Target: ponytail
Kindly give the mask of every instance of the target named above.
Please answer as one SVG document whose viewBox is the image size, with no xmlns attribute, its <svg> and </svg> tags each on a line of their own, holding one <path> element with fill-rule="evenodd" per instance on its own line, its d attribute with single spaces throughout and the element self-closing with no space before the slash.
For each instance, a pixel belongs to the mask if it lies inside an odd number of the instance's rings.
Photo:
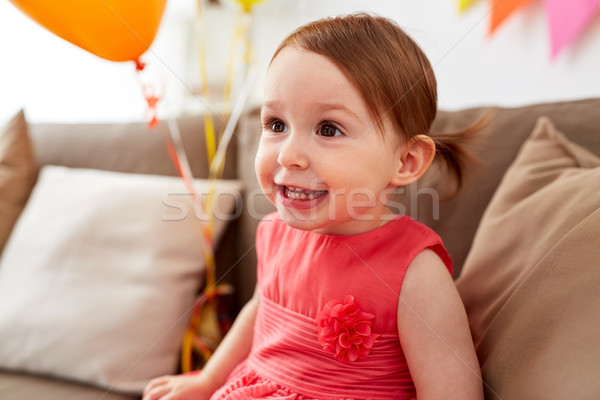
<svg viewBox="0 0 600 400">
<path fill-rule="evenodd" d="M 483 130 L 489 122 L 489 115 L 485 115 L 472 124 L 464 129 L 456 131 L 440 133 L 433 132 L 429 134 L 436 146 L 436 151 L 434 162 L 445 173 L 438 176 L 437 186 L 445 199 L 449 199 L 455 196 L 464 185 L 470 174 L 475 168 L 481 165 L 480 161 L 474 153 L 473 148 L 476 144 L 478 138 L 481 137 Z M 449 175 L 451 179 L 443 179 Z"/>
</svg>

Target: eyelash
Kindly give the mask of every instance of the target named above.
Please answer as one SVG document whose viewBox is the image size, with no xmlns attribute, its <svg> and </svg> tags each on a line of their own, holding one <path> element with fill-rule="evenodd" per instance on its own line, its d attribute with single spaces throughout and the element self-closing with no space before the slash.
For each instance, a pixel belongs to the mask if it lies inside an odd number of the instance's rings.
<svg viewBox="0 0 600 400">
<path fill-rule="evenodd" d="M 285 123 L 284 122 L 277 118 L 269 118 L 266 123 L 263 124 L 263 130 L 267 130 L 275 132 L 273 129 L 273 125 L 276 123 L 280 123 L 284 125 L 285 127 Z"/>
<path fill-rule="evenodd" d="M 324 137 L 333 137 L 345 135 L 343 131 L 338 127 L 336 123 L 328 120 L 323 120 L 319 122 L 317 130 L 317 135 L 324 126 L 329 126 L 333 128 L 335 132 L 339 132 L 339 135 L 335 134 L 332 136 L 321 135 Z M 277 118 L 269 118 L 266 123 L 263 123 L 263 130 L 268 130 L 277 133 L 280 131 L 276 131 L 272 128 L 275 123 L 280 123 L 284 125 L 284 129 L 286 130 L 288 129 L 284 122 Z"/>
<path fill-rule="evenodd" d="M 318 126 L 318 130 L 319 130 L 325 126 L 328 126 L 333 127 L 336 132 L 339 132 L 340 135 L 338 136 L 343 136 L 344 134 L 340 128 L 334 122 L 326 120 L 324 120 L 320 122 Z M 323 136 L 326 137 L 334 137 L 339 135 L 334 135 L 336 136 Z"/>
</svg>

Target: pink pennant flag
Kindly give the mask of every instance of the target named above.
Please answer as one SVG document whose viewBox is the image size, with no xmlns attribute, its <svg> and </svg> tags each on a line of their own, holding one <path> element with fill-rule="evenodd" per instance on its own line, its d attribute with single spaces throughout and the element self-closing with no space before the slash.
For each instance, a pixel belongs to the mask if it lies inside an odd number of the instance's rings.
<svg viewBox="0 0 600 400">
<path fill-rule="evenodd" d="M 600 8 L 600 0 L 544 0 L 547 16 L 548 14 L 552 51 L 552 58 L 555 58 L 561 50 L 577 39 L 592 20 Z"/>
</svg>

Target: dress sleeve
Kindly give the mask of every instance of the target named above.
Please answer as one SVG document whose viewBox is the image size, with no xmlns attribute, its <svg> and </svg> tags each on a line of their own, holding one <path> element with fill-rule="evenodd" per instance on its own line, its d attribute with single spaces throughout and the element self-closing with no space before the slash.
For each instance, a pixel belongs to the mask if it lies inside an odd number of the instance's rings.
<svg viewBox="0 0 600 400">
<path fill-rule="evenodd" d="M 408 264 L 409 265 L 416 256 L 424 250 L 429 249 L 435 252 L 446 266 L 451 275 L 453 271 L 453 263 L 450 255 L 444 245 L 440 236 L 429 227 L 419 222 L 412 220 L 410 220 L 412 227 L 410 240 L 412 243 Z"/>
<path fill-rule="evenodd" d="M 439 241 L 429 246 L 428 248 L 434 251 L 440 258 L 446 266 L 450 274 L 454 273 L 453 272 L 453 263 L 450 255 L 445 247 L 442 242 L 441 238 L 438 237 Z"/>
</svg>

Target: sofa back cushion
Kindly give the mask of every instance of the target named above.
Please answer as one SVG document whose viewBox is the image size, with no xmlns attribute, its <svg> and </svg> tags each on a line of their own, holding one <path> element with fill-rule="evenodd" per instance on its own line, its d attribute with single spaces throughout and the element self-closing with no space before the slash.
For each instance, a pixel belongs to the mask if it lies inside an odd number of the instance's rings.
<svg viewBox="0 0 600 400">
<path fill-rule="evenodd" d="M 600 342 L 596 339 L 600 328 L 599 314 L 600 306 L 600 195 L 600 158 L 570 141 L 556 129 L 547 118 L 541 118 L 533 132 L 506 173 L 484 214 L 462 273 L 456 283 L 466 307 L 488 399 L 537 398 L 596 398 L 600 390 L 600 363 Z"/>
<path fill-rule="evenodd" d="M 51 164 L 77 168 L 89 168 L 120 172 L 177 176 L 177 172 L 166 149 L 165 140 L 169 135 L 167 121 L 161 121 L 156 128 L 150 129 L 146 123 L 137 122 L 131 123 L 75 124 L 30 124 L 31 135 L 39 162 L 43 165 Z M 176 121 L 194 178 L 203 179 L 208 178 L 208 168 L 203 115 L 180 117 Z M 235 178 L 236 146 L 229 146 L 223 179 Z M 219 134 L 223 131 L 226 121 L 214 116 L 215 133 Z"/>
<path fill-rule="evenodd" d="M 482 162 L 482 167 L 474 170 L 464 189 L 452 200 L 440 203 L 438 218 L 431 205 L 431 197 L 426 194 L 418 197 L 418 210 L 411 210 L 410 201 L 405 202 L 409 212 L 422 222 L 433 228 L 442 238 L 452 257 L 455 264 L 454 275 L 459 276 L 481 218 L 487 206 L 509 165 L 514 161 L 521 146 L 531 133 L 539 117 L 548 116 L 559 130 L 571 141 L 580 145 L 595 154 L 600 156 L 600 135 L 597 130 L 600 125 L 600 99 L 542 104 L 513 108 L 485 107 L 456 111 L 440 111 L 431 130 L 439 132 L 451 131 L 463 128 L 485 115 L 489 115 L 489 122 L 475 148 L 475 152 Z"/>
<path fill-rule="evenodd" d="M 0 127 L 0 256 L 18 217 L 26 203 L 30 193 L 36 182 L 38 168 L 29 136 L 26 122 L 23 111 L 19 111 L 4 127 Z"/>
</svg>

